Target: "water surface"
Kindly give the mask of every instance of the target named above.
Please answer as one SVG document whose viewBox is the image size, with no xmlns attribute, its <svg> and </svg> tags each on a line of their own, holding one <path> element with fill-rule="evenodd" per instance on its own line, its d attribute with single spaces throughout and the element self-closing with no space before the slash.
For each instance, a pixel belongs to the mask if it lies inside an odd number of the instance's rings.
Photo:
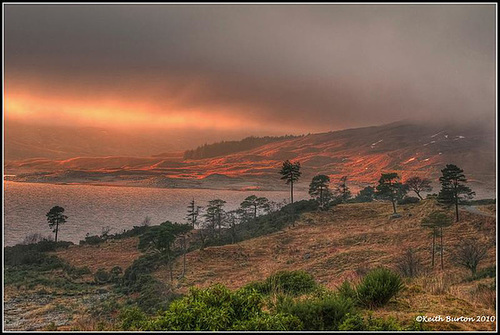
<svg viewBox="0 0 500 335">
<path fill-rule="evenodd" d="M 289 193 L 285 191 L 242 191 L 195 189 L 177 189 L 99 186 L 79 185 L 59 185 L 40 183 L 25 183 L 4 181 L 5 196 L 4 203 L 4 245 L 13 245 L 22 241 L 28 233 L 40 233 L 45 236 L 52 234 L 48 226 L 45 215 L 52 207 L 57 205 L 63 207 L 68 218 L 67 222 L 60 228 L 59 239 L 77 243 L 89 233 L 93 235 L 102 233 L 102 228 L 108 226 L 112 229 L 110 233 L 116 233 L 140 224 L 146 216 L 151 217 L 151 224 L 155 225 L 168 220 L 175 222 L 184 222 L 188 204 L 194 198 L 198 205 L 205 206 L 209 200 L 220 198 L 227 202 L 226 206 L 228 210 L 237 208 L 244 198 L 252 194 L 259 196 L 264 196 L 271 200 L 278 202 L 288 199 Z M 307 192 L 297 192 L 294 196 L 295 200 L 308 199 Z"/>
</svg>

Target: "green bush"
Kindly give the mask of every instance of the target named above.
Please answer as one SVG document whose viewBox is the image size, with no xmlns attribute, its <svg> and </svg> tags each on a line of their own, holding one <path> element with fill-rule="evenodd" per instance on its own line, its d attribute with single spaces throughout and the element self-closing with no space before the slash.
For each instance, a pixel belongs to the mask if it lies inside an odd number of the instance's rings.
<svg viewBox="0 0 500 335">
<path fill-rule="evenodd" d="M 261 295 L 254 290 L 242 289 L 232 292 L 223 285 L 217 284 L 205 289 L 192 288 L 187 296 L 171 303 L 167 311 L 158 317 L 145 323 L 142 328 L 144 330 L 153 330 L 157 331 L 166 330 L 209 330 L 213 331 L 224 330 L 230 330 L 234 327 L 241 327 L 243 322 L 258 318 L 262 312 L 263 301 Z M 254 320 L 254 324 L 262 326 L 262 321 Z"/>
<path fill-rule="evenodd" d="M 114 283 L 118 283 L 121 279 L 121 275 L 123 274 L 123 271 L 121 267 L 119 266 L 114 266 L 110 271 L 110 281 Z"/>
<path fill-rule="evenodd" d="M 371 271 L 365 276 L 357 287 L 357 298 L 361 305 L 370 308 L 386 305 L 390 299 L 403 289 L 404 285 L 400 276 L 397 274 L 385 268 L 379 268 Z"/>
<path fill-rule="evenodd" d="M 349 314 L 344 320 L 342 324 L 339 326 L 339 330 L 344 331 L 398 331 L 403 330 L 401 326 L 394 318 L 390 317 L 388 319 L 378 318 L 374 318 L 370 315 L 365 320 L 361 315 L 357 314 Z"/>
<path fill-rule="evenodd" d="M 62 262 L 58 261 L 56 256 L 47 255 L 46 252 L 53 251 L 62 248 L 67 248 L 74 243 L 62 241 L 56 242 L 43 240 L 35 244 L 30 244 L 26 245 L 20 244 L 13 246 L 5 247 L 4 250 L 5 266 L 32 265 L 38 266 L 47 265 L 54 265 L 58 262 L 57 266 L 61 266 Z"/>
<path fill-rule="evenodd" d="M 279 293 L 283 293 L 291 295 L 299 295 L 311 292 L 317 288 L 317 284 L 312 275 L 304 271 L 299 270 L 297 271 L 280 271 L 268 277 L 265 281 L 259 282 L 252 282 L 245 287 L 254 289 L 258 292 L 265 295 L 275 292 Z"/>
<path fill-rule="evenodd" d="M 232 330 L 238 330 L 243 331 L 247 330 L 260 331 L 293 331 L 302 330 L 302 323 L 297 317 L 280 313 L 272 315 L 265 313 L 260 313 L 255 317 L 251 319 L 245 321 L 241 321 L 235 324 L 232 328 Z"/>
<path fill-rule="evenodd" d="M 357 299 L 357 293 L 355 287 L 352 286 L 349 281 L 345 280 L 337 289 L 339 296 L 345 299 L 351 299 L 352 301 L 356 301 Z"/>
<path fill-rule="evenodd" d="M 478 271 L 475 276 L 470 279 L 475 280 L 485 278 L 491 278 L 496 277 L 496 266 L 494 265 L 481 269 L 483 270 Z"/>
<path fill-rule="evenodd" d="M 97 245 L 107 240 L 107 237 L 97 236 L 99 235 L 95 235 L 91 236 L 86 236 L 84 240 L 80 240 L 79 244 L 82 245 L 86 245 L 84 244 L 91 245 Z"/>
<path fill-rule="evenodd" d="M 99 269 L 98 269 L 94 276 L 94 282 L 98 284 L 102 284 L 110 282 L 111 276 L 105 269 L 101 268 Z"/>
<path fill-rule="evenodd" d="M 421 200 L 418 197 L 406 196 L 405 197 L 397 201 L 399 205 L 412 204 L 417 203 Z"/>
<path fill-rule="evenodd" d="M 137 307 L 130 307 L 123 309 L 120 313 L 119 318 L 121 321 L 121 325 L 122 329 L 127 331 L 132 330 L 140 330 L 147 320 L 147 316 L 142 310 Z"/>
<path fill-rule="evenodd" d="M 290 297 L 279 297 L 276 307 L 276 312 L 292 315 L 298 318 L 302 323 L 304 330 L 337 330 L 345 317 L 349 314 L 355 313 L 354 305 L 352 300 L 343 298 L 337 295 L 327 295 L 319 298 L 311 298 L 297 302 Z"/>
</svg>

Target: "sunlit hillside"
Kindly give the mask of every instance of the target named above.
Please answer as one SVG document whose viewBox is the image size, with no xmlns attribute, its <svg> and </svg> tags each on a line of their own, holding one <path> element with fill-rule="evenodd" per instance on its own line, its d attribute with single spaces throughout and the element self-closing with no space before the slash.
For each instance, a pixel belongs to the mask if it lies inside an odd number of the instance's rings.
<svg viewBox="0 0 500 335">
<path fill-rule="evenodd" d="M 20 181 L 66 183 L 88 183 L 154 187 L 193 187 L 247 189 L 283 189 L 284 185 L 270 181 L 275 179 L 277 170 L 285 159 L 302 162 L 304 180 L 308 180 L 318 173 L 326 174 L 335 180 L 346 174 L 353 184 L 358 187 L 376 182 L 381 172 L 397 172 L 404 179 L 412 174 L 431 178 L 436 182 L 442 168 L 449 163 L 458 164 L 465 172 L 477 191 L 487 190 L 491 194 L 494 190 L 495 162 L 495 151 L 494 134 L 478 126 L 444 127 L 400 122 L 383 126 L 352 129 L 334 132 L 307 135 L 302 137 L 274 142 L 252 149 L 223 156 L 203 159 L 183 159 L 181 154 L 167 154 L 151 157 L 79 157 L 63 160 L 36 159 L 10 162 L 5 167 L 7 174 L 15 174 L 12 180 Z M 297 185 L 304 188 L 308 185 Z"/>
</svg>

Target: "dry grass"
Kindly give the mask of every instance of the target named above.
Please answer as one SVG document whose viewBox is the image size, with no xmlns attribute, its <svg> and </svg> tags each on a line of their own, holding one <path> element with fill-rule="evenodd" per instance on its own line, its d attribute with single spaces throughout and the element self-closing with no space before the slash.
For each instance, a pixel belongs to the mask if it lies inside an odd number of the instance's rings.
<svg viewBox="0 0 500 335">
<path fill-rule="evenodd" d="M 495 280 L 490 278 L 471 282 L 464 280 L 470 275 L 467 270 L 456 267 L 451 260 L 453 248 L 461 239 L 474 236 L 484 243 L 494 242 L 496 225 L 494 218 L 462 212 L 462 221 L 444 230 L 444 251 L 445 271 L 440 271 L 439 254 L 436 255 L 436 266 L 432 270 L 430 266 L 430 251 L 431 241 L 428 230 L 421 228 L 420 223 L 422 218 L 439 207 L 433 201 L 427 200 L 417 204 L 399 206 L 398 210 L 403 216 L 397 219 L 389 219 L 392 209 L 389 203 L 350 204 L 337 206 L 333 211 L 304 214 L 296 225 L 275 233 L 231 245 L 207 248 L 203 251 L 197 250 L 186 255 L 187 271 L 185 278 L 173 282 L 179 293 L 185 293 L 191 285 L 206 287 L 217 282 L 223 283 L 233 290 L 255 280 L 262 280 L 278 270 L 307 270 L 324 286 L 334 289 L 346 279 L 357 281 L 370 269 L 379 266 L 394 268 L 398 257 L 408 248 L 413 248 L 423 261 L 424 272 L 421 277 L 407 280 L 407 288 L 390 304 L 374 312 L 376 316 L 393 316 L 403 323 L 409 323 L 420 313 L 426 315 L 445 315 L 460 316 L 495 315 L 495 305 L 496 291 L 484 288 Z M 96 246 L 73 246 L 66 250 L 58 251 L 57 255 L 77 267 L 87 266 L 94 272 L 101 267 L 108 270 L 117 265 L 125 269 L 141 254 L 137 249 L 137 237 L 112 241 Z M 497 323 L 438 323 L 429 325 L 434 329 L 447 330 L 494 330 Z M 88 317 L 73 320 L 71 327 L 59 327 L 60 330 L 79 329 L 106 329 L 112 325 L 91 324 Z M 486 259 L 480 264 L 480 268 L 496 264 L 494 243 Z M 161 268 L 154 275 L 159 279 L 168 283 L 169 275 L 165 268 Z M 174 265 L 174 275 L 178 276 L 182 271 L 182 257 Z M 5 293 L 11 297 L 17 294 L 9 288 Z M 32 314 L 36 318 L 37 311 L 29 309 Z"/>
<path fill-rule="evenodd" d="M 138 258 L 142 253 L 137 249 L 138 239 L 137 237 L 132 237 L 119 240 L 110 240 L 98 245 L 74 245 L 65 250 L 56 251 L 57 256 L 66 261 L 71 265 L 77 267 L 82 267 L 87 266 L 94 274 L 99 268 L 103 268 L 108 271 L 114 267 L 119 266 L 124 270 L 132 264 L 134 260 Z"/>
<path fill-rule="evenodd" d="M 485 243 L 495 240 L 495 219 L 462 211 L 462 221 L 444 230 L 444 258 L 445 270 L 441 272 L 439 252 L 436 256 L 436 266 L 432 270 L 430 266 L 430 252 L 431 240 L 428 231 L 420 227 L 420 220 L 432 211 L 440 208 L 433 201 L 427 200 L 417 204 L 400 206 L 398 210 L 404 217 L 396 219 L 389 219 L 392 209 L 388 203 L 353 204 L 341 205 L 327 213 L 305 213 L 297 225 L 275 233 L 233 245 L 207 248 L 203 251 L 194 251 L 186 255 L 187 273 L 183 280 L 174 282 L 181 292 L 186 292 L 190 285 L 205 287 L 219 281 L 234 290 L 254 280 L 261 280 L 279 270 L 295 270 L 300 269 L 308 271 L 322 284 L 333 290 L 345 280 L 358 280 L 370 269 L 379 266 L 394 268 L 398 257 L 408 248 L 413 248 L 421 259 L 425 270 L 422 276 L 409 282 L 409 287 L 396 302 L 375 313 L 397 316 L 403 322 L 410 322 L 419 313 L 459 316 L 494 315 L 494 306 L 491 302 L 491 293 L 485 290 L 481 293 L 488 302 L 479 304 L 478 298 L 471 295 L 471 283 L 463 280 L 470 275 L 467 270 L 456 267 L 451 261 L 452 247 L 465 237 L 475 236 Z M 494 329 L 495 324 L 481 323 L 462 323 L 458 324 L 432 324 L 433 328 L 451 330 L 455 327 L 463 330 Z M 494 244 L 480 268 L 495 264 L 495 249 Z M 156 274 L 158 279 L 168 281 L 166 269 L 160 269 Z M 182 263 L 180 259 L 174 267 L 174 274 L 180 274 Z"/>
</svg>

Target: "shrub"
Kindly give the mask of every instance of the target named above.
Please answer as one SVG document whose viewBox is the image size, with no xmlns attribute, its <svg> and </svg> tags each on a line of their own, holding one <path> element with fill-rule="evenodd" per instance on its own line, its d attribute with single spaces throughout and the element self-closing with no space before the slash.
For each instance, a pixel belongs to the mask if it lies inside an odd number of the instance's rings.
<svg viewBox="0 0 500 335">
<path fill-rule="evenodd" d="M 82 240 L 78 243 L 81 245 L 86 245 L 84 244 L 91 245 L 97 245 L 104 242 L 107 238 L 102 237 L 97 235 L 92 235 L 94 236 L 86 236 L 85 239 L 86 240 Z"/>
<path fill-rule="evenodd" d="M 123 271 L 121 267 L 119 266 L 114 266 L 110 271 L 110 281 L 114 283 L 118 283 L 121 278 L 121 276 L 123 273 Z"/>
<path fill-rule="evenodd" d="M 471 278 L 474 279 L 491 278 L 496 277 L 496 266 L 494 265 L 485 268 L 477 272 L 475 276 Z"/>
<path fill-rule="evenodd" d="M 422 267 L 421 260 L 413 249 L 409 249 L 396 261 L 396 266 L 402 276 L 413 278 L 420 274 Z"/>
<path fill-rule="evenodd" d="M 269 319 L 261 309 L 263 304 L 262 296 L 254 290 L 242 289 L 232 292 L 221 284 L 217 284 L 205 289 L 192 288 L 187 296 L 171 303 L 167 311 L 156 318 L 144 324 L 142 330 L 182 330 L 186 331 L 193 330 L 209 330 L 213 331 L 226 330 L 230 330 L 234 327 L 242 327 L 243 325 L 261 327 L 265 327 L 266 317 Z M 280 321 L 276 318 L 274 325 Z M 273 325 L 269 320 L 268 326 Z M 293 322 L 290 318 L 289 322 L 293 324 Z"/>
<path fill-rule="evenodd" d="M 241 321 L 235 324 L 232 328 L 232 330 L 239 330 L 243 331 L 247 330 L 260 331 L 291 331 L 302 330 L 302 323 L 297 317 L 280 313 L 272 315 L 265 313 L 260 313 L 255 317 L 251 319 L 245 321 Z"/>
<path fill-rule="evenodd" d="M 126 331 L 131 330 L 141 330 L 141 328 L 145 323 L 147 321 L 147 317 L 145 313 L 141 311 L 138 307 L 130 307 L 123 309 L 120 313 L 119 318 L 121 321 L 121 328 Z"/>
<path fill-rule="evenodd" d="M 105 269 L 101 268 L 99 269 L 98 269 L 94 276 L 94 279 L 95 283 L 100 284 L 108 283 L 110 281 L 111 277 L 110 273 L 108 273 Z"/>
<path fill-rule="evenodd" d="M 401 326 L 394 318 L 390 317 L 388 319 L 380 318 L 373 318 L 370 314 L 365 320 L 361 315 L 357 314 L 349 314 L 345 319 L 341 325 L 339 326 L 339 330 L 346 331 L 398 331 L 403 330 Z"/>
<path fill-rule="evenodd" d="M 399 275 L 385 268 L 379 268 L 371 271 L 364 277 L 356 289 L 358 300 L 363 306 L 371 308 L 385 305 L 393 297 L 403 289 L 404 285 Z"/>
<path fill-rule="evenodd" d="M 399 200 L 398 199 L 398 204 L 403 205 L 408 204 L 412 204 L 417 203 L 421 200 L 417 197 L 409 196 L 405 196 L 405 197 Z"/>
<path fill-rule="evenodd" d="M 278 292 L 293 295 L 298 295 L 311 292 L 317 288 L 317 285 L 312 275 L 304 271 L 299 270 L 297 271 L 280 271 L 270 276 L 264 282 L 252 282 L 245 287 L 253 289 L 262 294 L 269 294 L 274 292 Z"/>
<path fill-rule="evenodd" d="M 357 299 L 357 293 L 355 287 L 353 287 L 346 279 L 337 289 L 337 291 L 340 297 L 346 299 L 351 299 L 352 301 L 356 301 Z"/>
<path fill-rule="evenodd" d="M 298 318 L 302 323 L 303 329 L 310 330 L 337 330 L 346 315 L 354 313 L 354 306 L 352 300 L 343 298 L 337 295 L 327 295 L 319 298 L 311 298 L 300 301 L 295 301 L 289 297 L 279 297 L 276 307 L 277 313 L 283 313 L 292 315 Z"/>
</svg>

